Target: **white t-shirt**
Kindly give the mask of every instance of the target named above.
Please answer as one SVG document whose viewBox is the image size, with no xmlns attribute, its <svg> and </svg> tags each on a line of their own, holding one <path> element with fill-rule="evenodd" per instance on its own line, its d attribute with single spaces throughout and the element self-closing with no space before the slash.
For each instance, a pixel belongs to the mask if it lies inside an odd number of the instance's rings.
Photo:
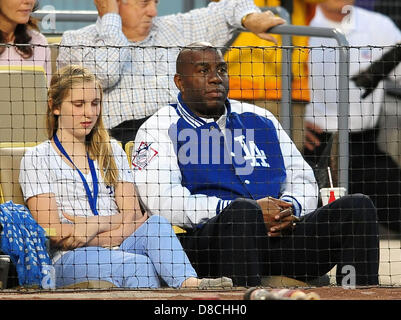
<svg viewBox="0 0 401 320">
<path fill-rule="evenodd" d="M 62 214 L 63 211 L 70 215 L 83 216 L 88 216 L 93 215 L 89 204 L 84 186 L 78 171 L 69 166 L 56 151 L 49 140 L 48 140 L 28 150 L 25 154 L 21 161 L 19 180 L 23 193 L 25 201 L 31 197 L 42 194 L 50 193 L 54 194 L 58 208 L 60 220 L 63 224 L 69 222 Z M 97 209 L 100 216 L 113 215 L 119 213 L 115 199 L 114 188 L 106 185 L 103 181 L 97 162 L 98 161 L 94 161 L 95 168 L 99 183 L 99 190 L 97 202 Z M 133 183 L 133 177 L 126 154 L 118 143 L 113 139 L 111 143 L 115 161 L 119 172 L 118 180 Z M 89 185 L 91 192 L 93 192 L 93 185 L 92 176 L 89 171 L 88 174 L 83 173 Z"/>
<path fill-rule="evenodd" d="M 351 13 L 343 19 L 342 23 L 336 23 L 327 19 L 318 6 L 314 18 L 309 25 L 314 27 L 337 28 L 343 31 L 350 46 L 350 63 L 349 67 L 350 77 L 367 68 L 374 61 L 378 59 L 393 45 L 401 41 L 401 32 L 389 17 L 357 7 L 352 7 Z M 309 55 L 310 65 L 310 75 L 311 103 L 307 105 L 305 112 L 305 120 L 314 123 L 326 131 L 333 132 L 338 131 L 338 105 L 339 99 L 338 82 L 339 70 L 338 72 L 339 59 L 338 50 L 333 49 L 338 46 L 335 39 L 311 37 L 308 44 L 312 48 Z M 353 81 L 349 81 L 349 96 L 350 102 L 349 115 L 349 130 L 354 131 L 372 129 L 377 123 L 383 101 L 383 87 L 381 82 L 371 95 L 362 100 L 361 95 L 365 89 L 358 88 Z M 394 70 L 393 74 L 399 74 L 399 68 Z"/>
</svg>

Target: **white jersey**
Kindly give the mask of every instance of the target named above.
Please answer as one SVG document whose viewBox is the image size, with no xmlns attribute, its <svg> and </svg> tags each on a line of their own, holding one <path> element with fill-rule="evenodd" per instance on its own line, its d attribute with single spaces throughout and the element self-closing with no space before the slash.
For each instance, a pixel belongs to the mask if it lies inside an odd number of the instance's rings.
<svg viewBox="0 0 401 320">
<path fill-rule="evenodd" d="M 56 151 L 49 140 L 48 140 L 28 150 L 21 161 L 19 181 L 22 189 L 25 201 L 34 196 L 42 194 L 53 194 L 56 200 L 61 223 L 70 223 L 62 214 L 62 211 L 70 215 L 79 216 L 88 216 L 93 215 L 87 197 L 84 185 L 78 172 L 65 162 L 61 156 Z M 97 206 L 98 214 L 102 216 L 113 215 L 118 213 L 118 209 L 115 199 L 114 188 L 105 184 L 102 178 L 97 161 L 94 161 L 95 168 L 99 183 L 99 190 L 97 202 Z M 116 141 L 112 140 L 111 144 L 113 149 L 114 157 L 119 173 L 118 181 L 133 182 L 133 177 L 129 165 L 126 154 Z M 83 173 L 89 185 L 91 191 L 93 186 L 92 176 L 90 172 L 87 174 Z"/>
</svg>

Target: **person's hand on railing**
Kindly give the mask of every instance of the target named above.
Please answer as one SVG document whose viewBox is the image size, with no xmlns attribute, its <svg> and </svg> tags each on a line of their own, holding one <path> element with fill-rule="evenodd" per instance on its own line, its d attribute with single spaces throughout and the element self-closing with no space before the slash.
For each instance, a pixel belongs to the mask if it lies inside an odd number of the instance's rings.
<svg viewBox="0 0 401 320">
<path fill-rule="evenodd" d="M 109 13 L 119 13 L 119 8 L 117 0 L 94 0 L 94 3 L 97 9 L 99 15 L 101 18 L 104 14 Z"/>
<path fill-rule="evenodd" d="M 277 41 L 275 37 L 267 33 L 266 31 L 275 26 L 283 24 L 286 22 L 283 18 L 275 16 L 271 11 L 267 10 L 267 11 L 259 13 L 251 13 L 243 17 L 242 22 L 243 27 L 249 31 L 255 34 L 260 38 L 269 41 L 273 42 L 277 45 Z"/>
</svg>

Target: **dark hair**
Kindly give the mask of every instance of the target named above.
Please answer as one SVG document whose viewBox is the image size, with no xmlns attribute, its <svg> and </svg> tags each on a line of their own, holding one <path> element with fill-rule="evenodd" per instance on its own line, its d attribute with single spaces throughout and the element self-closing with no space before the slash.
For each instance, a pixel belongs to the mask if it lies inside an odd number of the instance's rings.
<svg viewBox="0 0 401 320">
<path fill-rule="evenodd" d="M 33 54 L 33 46 L 26 44 L 29 44 L 32 38 L 29 34 L 27 30 L 33 29 L 39 31 L 36 19 L 30 17 L 28 22 L 25 24 L 18 24 L 14 32 L 15 38 L 14 42 L 16 51 L 25 59 L 30 58 Z M 5 40 L 3 32 L 0 29 L 0 44 L 4 44 Z M 6 47 L 4 46 L 0 46 L 0 55 L 4 52 Z M 36 11 L 38 7 L 38 2 L 36 2 L 32 11 Z"/>
</svg>

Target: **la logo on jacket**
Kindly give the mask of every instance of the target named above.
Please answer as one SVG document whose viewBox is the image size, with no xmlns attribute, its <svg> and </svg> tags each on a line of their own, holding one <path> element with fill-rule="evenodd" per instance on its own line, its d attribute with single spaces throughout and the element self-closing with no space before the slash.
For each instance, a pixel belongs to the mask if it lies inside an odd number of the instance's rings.
<svg viewBox="0 0 401 320">
<path fill-rule="evenodd" d="M 260 150 L 253 140 L 248 141 L 248 147 L 245 141 L 245 135 L 241 135 L 234 138 L 235 141 L 239 142 L 245 154 L 244 159 L 245 160 L 251 160 L 250 163 L 251 166 L 256 167 L 254 166 L 270 167 L 269 163 L 267 162 L 267 158 L 265 154 L 264 150 Z M 234 152 L 231 156 L 235 156 Z"/>
</svg>

